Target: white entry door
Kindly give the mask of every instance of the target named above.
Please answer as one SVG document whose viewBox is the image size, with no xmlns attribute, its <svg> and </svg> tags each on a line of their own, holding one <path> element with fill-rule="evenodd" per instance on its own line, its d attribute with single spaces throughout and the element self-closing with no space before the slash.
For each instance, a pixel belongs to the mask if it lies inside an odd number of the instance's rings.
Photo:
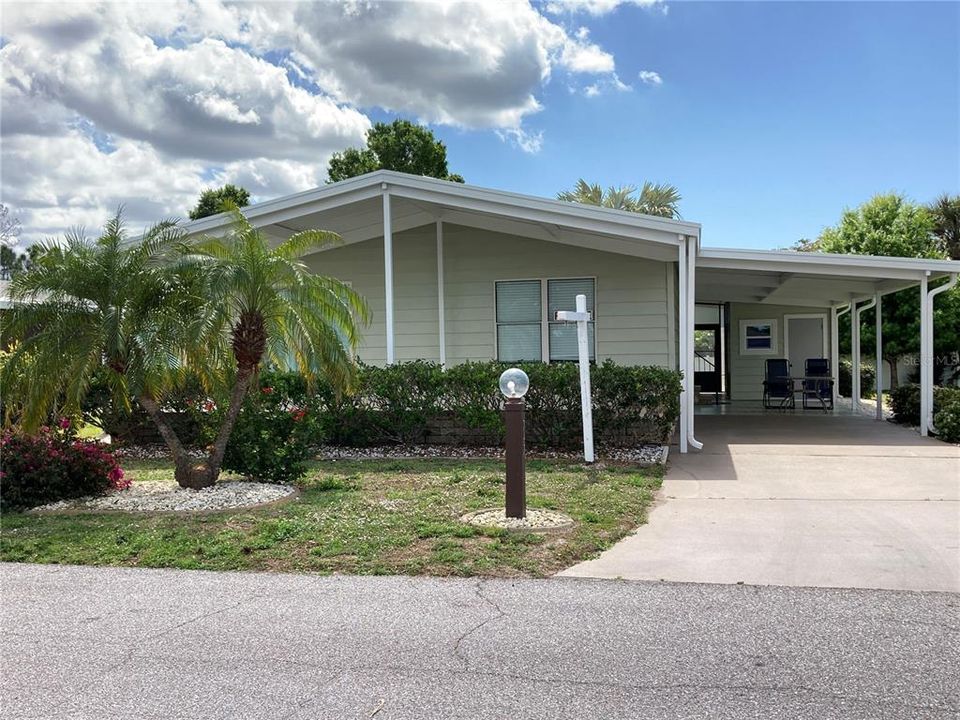
<svg viewBox="0 0 960 720">
<path fill-rule="evenodd" d="M 827 315 L 786 315 L 785 320 L 785 353 L 792 366 L 791 371 L 793 376 L 800 376 L 804 375 L 805 361 L 810 358 L 828 358 L 827 345 Z"/>
</svg>

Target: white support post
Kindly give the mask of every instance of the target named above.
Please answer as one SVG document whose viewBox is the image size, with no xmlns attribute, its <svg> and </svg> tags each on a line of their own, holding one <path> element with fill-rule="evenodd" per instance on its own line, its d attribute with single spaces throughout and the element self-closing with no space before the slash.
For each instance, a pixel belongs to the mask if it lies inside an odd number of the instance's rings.
<svg viewBox="0 0 960 720">
<path fill-rule="evenodd" d="M 851 303 L 851 412 L 856 415 L 859 411 L 860 401 L 860 336 L 859 311 L 856 306 L 856 300 Z"/>
<path fill-rule="evenodd" d="M 394 315 L 393 274 L 393 256 L 391 210 L 390 195 L 384 184 L 383 189 L 383 226 L 384 248 L 385 306 L 386 364 L 393 364 L 395 360 Z"/>
<path fill-rule="evenodd" d="M 438 329 L 439 361 L 442 368 L 446 369 L 445 313 L 445 292 L 444 269 L 443 246 L 443 225 L 442 220 L 437 220 L 436 225 L 437 284 L 438 288 Z"/>
<path fill-rule="evenodd" d="M 860 375 L 861 365 L 861 313 L 873 307 L 876 303 L 876 298 L 872 298 L 867 304 L 857 307 L 855 301 L 852 305 L 851 317 L 852 321 L 852 381 L 851 406 L 853 414 L 858 414 L 860 410 L 861 386 L 861 379 Z"/>
<path fill-rule="evenodd" d="M 687 326 L 684 331 L 687 337 L 687 347 L 686 364 L 689 378 L 688 407 L 688 445 L 699 451 L 704 446 L 695 438 L 695 403 L 697 399 L 694 395 L 695 341 L 695 311 L 697 243 L 694 237 L 690 236 L 685 239 L 688 254 L 687 267 L 688 274 L 687 291 Z"/>
<path fill-rule="evenodd" d="M 849 305 L 843 308 L 835 306 L 831 309 L 831 336 L 830 340 L 831 362 L 831 372 L 837 380 L 833 384 L 833 406 L 837 408 L 839 396 L 839 317 L 851 310 Z"/>
<path fill-rule="evenodd" d="M 881 295 L 878 291 L 875 296 L 875 330 L 876 344 L 875 353 L 876 399 L 876 420 L 883 421 L 883 366 L 882 343 L 882 299 Z"/>
<path fill-rule="evenodd" d="M 691 379 L 686 367 L 687 347 L 688 343 L 687 332 L 687 317 L 688 313 L 687 292 L 687 256 L 686 243 L 682 235 L 678 258 L 678 291 L 679 319 L 679 359 L 678 368 L 682 375 L 680 402 L 680 418 L 679 447 L 680 453 L 684 454 L 688 452 L 688 421 L 689 411 L 688 396 L 692 392 Z"/>
<path fill-rule="evenodd" d="M 928 281 L 927 272 L 921 277 L 920 291 L 921 295 L 920 302 L 920 383 L 921 387 L 920 394 L 920 436 L 927 436 L 929 432 L 929 417 L 931 413 L 931 409 L 928 399 L 928 388 L 932 389 L 932 362 L 928 355 L 928 327 L 927 322 L 929 297 L 928 296 Z"/>
<path fill-rule="evenodd" d="M 957 273 L 952 273 L 949 277 L 948 282 L 926 292 L 927 301 L 926 308 L 925 322 L 921 322 L 921 331 L 926 326 L 927 362 L 927 379 L 925 396 L 926 400 L 926 427 L 928 434 L 931 430 L 936 433 L 933 416 L 935 411 L 934 404 L 933 373 L 934 369 L 934 314 L 935 296 L 956 287 L 959 277 Z"/>
</svg>

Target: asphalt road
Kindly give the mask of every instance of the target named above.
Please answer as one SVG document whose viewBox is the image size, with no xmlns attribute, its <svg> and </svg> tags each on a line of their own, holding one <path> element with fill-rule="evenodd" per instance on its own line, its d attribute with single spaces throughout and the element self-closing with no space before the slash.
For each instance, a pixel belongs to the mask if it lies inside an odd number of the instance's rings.
<svg viewBox="0 0 960 720">
<path fill-rule="evenodd" d="M 2 565 L 2 674 L 2 718 L 271 718 L 820 718 L 957 718 L 960 690 L 960 594 L 656 583 L 558 578 L 540 581 L 304 576 Z"/>
</svg>

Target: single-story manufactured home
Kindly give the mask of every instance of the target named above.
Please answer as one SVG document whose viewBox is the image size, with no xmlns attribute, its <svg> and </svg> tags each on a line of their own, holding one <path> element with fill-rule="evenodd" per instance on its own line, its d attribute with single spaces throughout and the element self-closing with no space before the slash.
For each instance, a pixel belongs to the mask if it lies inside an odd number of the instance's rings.
<svg viewBox="0 0 960 720">
<path fill-rule="evenodd" d="M 344 244 L 310 255 L 305 261 L 318 272 L 344 279 L 368 300 L 374 317 L 358 352 L 361 360 L 375 365 L 423 358 L 447 365 L 473 360 L 558 362 L 577 359 L 575 328 L 554 321 L 556 310 L 573 310 L 576 295 L 585 294 L 592 315 L 590 349 L 593 359 L 676 368 L 684 373 L 679 444 L 681 453 L 700 446 L 695 434 L 694 391 L 723 392 L 734 402 L 760 400 L 767 358 L 785 358 L 802 371 L 805 358 L 829 358 L 831 368 L 838 368 L 838 316 L 881 305 L 884 294 L 915 286 L 921 297 L 921 432 L 926 435 L 932 423 L 933 308 L 936 295 L 956 283 L 960 262 L 936 260 L 714 248 L 701 245 L 702 225 L 386 171 L 376 172 L 244 208 L 247 218 L 277 242 L 300 230 L 316 228 L 339 232 Z M 216 233 L 227 227 L 228 216 L 217 215 L 189 223 L 189 233 Z M 859 397 L 859 321 L 853 327 L 855 397 Z M 946 277 L 949 282 L 930 286 L 931 281 Z"/>
</svg>

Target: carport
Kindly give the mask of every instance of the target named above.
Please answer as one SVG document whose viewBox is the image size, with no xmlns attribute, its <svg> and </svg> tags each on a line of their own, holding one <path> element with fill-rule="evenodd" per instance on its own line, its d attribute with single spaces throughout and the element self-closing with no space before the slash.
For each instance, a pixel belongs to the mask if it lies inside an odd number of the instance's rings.
<svg viewBox="0 0 960 720">
<path fill-rule="evenodd" d="M 921 435 L 927 435 L 933 427 L 933 312 L 937 295 L 956 285 L 960 263 L 955 261 L 775 251 L 703 248 L 696 254 L 691 291 L 698 306 L 720 307 L 724 321 L 724 367 L 729 381 L 726 392 L 732 403 L 760 400 L 766 358 L 828 357 L 834 377 L 839 366 L 839 317 L 851 312 L 852 382 L 852 398 L 860 398 L 861 313 L 876 307 L 876 367 L 883 368 L 882 339 L 883 296 L 915 286 L 920 296 L 919 331 L 920 337 Z M 877 419 L 882 419 L 882 372 L 877 371 Z M 688 342 L 693 343 L 695 320 L 694 313 L 688 315 Z M 693 398 L 691 392 L 686 404 L 691 429 L 693 424 Z M 680 451 L 686 452 L 685 434 L 680 432 Z M 860 413 L 857 401 L 850 404 L 853 413 Z M 834 386 L 834 408 L 838 400 L 836 382 Z"/>
</svg>

